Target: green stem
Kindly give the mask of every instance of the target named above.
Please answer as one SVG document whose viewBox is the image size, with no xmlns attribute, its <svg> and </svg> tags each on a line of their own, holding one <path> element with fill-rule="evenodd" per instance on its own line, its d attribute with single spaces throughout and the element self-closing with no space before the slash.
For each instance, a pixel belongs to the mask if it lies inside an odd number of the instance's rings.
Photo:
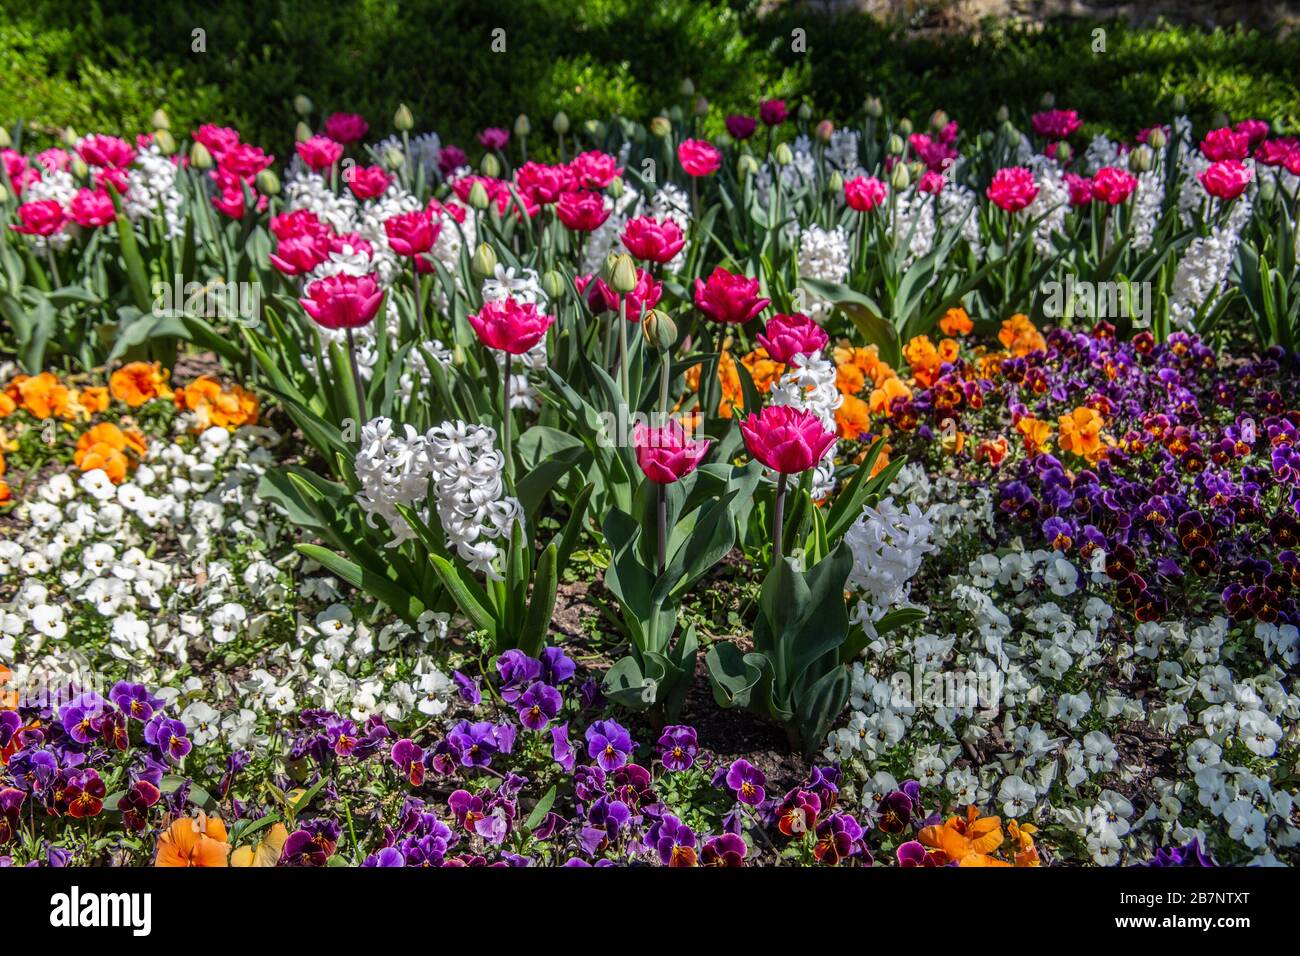
<svg viewBox="0 0 1300 956">
<path fill-rule="evenodd" d="M 365 394 L 356 357 L 356 347 L 352 328 L 348 327 L 346 332 L 350 367 L 355 388 L 359 420 L 357 424 L 358 443 L 360 443 L 361 427 L 367 419 Z"/>
<path fill-rule="evenodd" d="M 785 473 L 781 473 L 778 478 L 775 501 L 773 527 L 774 565 L 779 564 L 783 556 L 783 533 L 785 501 L 788 477 Z"/>
<path fill-rule="evenodd" d="M 620 294 L 619 323 L 620 357 L 620 381 L 622 398 L 625 414 L 630 407 L 630 380 L 628 350 L 627 319 L 627 294 Z"/>
<path fill-rule="evenodd" d="M 502 441 L 507 483 L 512 485 L 514 473 L 512 451 L 512 416 L 509 399 L 510 363 L 511 358 L 509 353 L 504 353 L 504 362 L 501 367 L 502 421 Z"/>
<path fill-rule="evenodd" d="M 659 575 L 663 575 L 666 567 L 667 543 L 668 534 L 667 523 L 667 506 L 665 485 L 656 483 L 657 529 L 658 535 L 657 539 L 658 571 Z"/>
</svg>

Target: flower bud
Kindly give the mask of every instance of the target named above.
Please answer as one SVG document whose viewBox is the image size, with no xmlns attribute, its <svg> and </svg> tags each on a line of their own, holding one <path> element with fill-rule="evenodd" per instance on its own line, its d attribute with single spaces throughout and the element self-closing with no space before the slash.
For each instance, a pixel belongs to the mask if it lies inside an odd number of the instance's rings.
<svg viewBox="0 0 1300 956">
<path fill-rule="evenodd" d="M 468 198 L 469 205 L 476 210 L 486 210 L 490 204 L 490 198 L 482 182 L 476 181 L 471 188 Z"/>
<path fill-rule="evenodd" d="M 1261 179 L 1258 192 L 1258 196 L 1261 202 L 1267 204 L 1272 202 L 1277 197 L 1277 180 L 1273 176 Z"/>
<path fill-rule="evenodd" d="M 12 147 L 12 140 L 7 128 L 0 124 L 0 149 L 6 149 Z"/>
<path fill-rule="evenodd" d="M 79 135 L 73 127 L 69 126 L 62 131 L 62 140 L 65 145 L 69 147 L 75 148 L 80 139 Z"/>
<path fill-rule="evenodd" d="M 170 131 L 166 129 L 159 129 L 155 131 L 153 141 L 163 155 L 172 155 L 176 150 L 176 143 Z"/>
<path fill-rule="evenodd" d="M 0 183 L 0 205 L 8 201 L 9 197 L 8 191 L 4 185 Z"/>
<path fill-rule="evenodd" d="M 1055 156 L 1058 161 L 1062 163 L 1068 163 L 1072 157 L 1073 153 L 1072 149 L 1067 142 L 1062 141 L 1058 143 Z"/>
<path fill-rule="evenodd" d="M 691 79 L 689 77 L 682 80 L 680 86 L 680 92 L 682 96 L 687 98 L 692 97 L 695 93 L 695 87 Z"/>
<path fill-rule="evenodd" d="M 980 133 L 979 138 L 981 145 L 985 150 L 989 148 L 995 143 L 995 134 L 990 130 L 985 130 Z"/>
<path fill-rule="evenodd" d="M 738 171 L 741 178 L 745 178 L 757 172 L 759 167 L 757 162 L 751 153 L 744 153 L 739 157 L 738 164 Z"/>
<path fill-rule="evenodd" d="M 500 163 L 494 153 L 485 153 L 480 164 L 480 170 L 483 175 L 494 179 L 498 177 L 500 173 Z"/>
<path fill-rule="evenodd" d="M 902 137 L 897 134 L 891 134 L 886 143 L 886 151 L 889 155 L 898 156 L 903 153 L 905 146 Z"/>
<path fill-rule="evenodd" d="M 667 137 L 671 131 L 671 123 L 668 117 L 661 115 L 655 117 L 650 121 L 649 128 L 650 133 L 655 136 L 660 138 Z"/>
<path fill-rule="evenodd" d="M 710 106 L 709 101 L 704 96 L 698 96 L 694 102 L 694 114 L 698 117 L 703 117 L 708 114 Z"/>
<path fill-rule="evenodd" d="M 880 118 L 883 114 L 883 105 L 879 97 L 873 96 L 869 96 L 866 100 L 864 108 L 866 115 L 874 119 Z"/>
<path fill-rule="evenodd" d="M 196 169 L 201 170 L 207 170 L 213 167 L 213 159 L 207 148 L 201 142 L 193 142 L 190 153 L 190 165 Z"/>
<path fill-rule="evenodd" d="M 301 117 L 306 117 L 312 112 L 314 107 L 312 102 L 307 96 L 299 94 L 293 99 L 293 107 L 296 113 Z"/>
<path fill-rule="evenodd" d="M 903 136 L 910 136 L 914 130 L 913 124 L 910 118 L 904 117 L 898 122 L 898 131 Z"/>
<path fill-rule="evenodd" d="M 1010 116 L 1009 110 L 1004 104 L 998 108 L 995 116 L 996 122 L 1000 125 L 1009 122 Z"/>
<path fill-rule="evenodd" d="M 402 151 L 394 146 L 386 150 L 383 158 L 386 166 L 390 169 L 396 170 L 402 167 L 405 162 L 405 157 Z"/>
<path fill-rule="evenodd" d="M 156 130 L 170 130 L 170 121 L 168 115 L 162 108 L 155 110 L 151 117 L 151 125 Z"/>
<path fill-rule="evenodd" d="M 259 192 L 265 195 L 272 196 L 278 195 L 281 190 L 281 184 L 279 179 L 275 172 L 269 167 L 258 172 L 255 178 L 255 184 Z"/>
<path fill-rule="evenodd" d="M 526 114 L 521 113 L 517 117 L 514 124 L 513 131 L 516 136 L 521 138 L 526 137 L 531 133 L 531 126 L 528 118 Z"/>
<path fill-rule="evenodd" d="M 1185 112 L 1187 108 L 1187 101 L 1185 95 L 1179 93 L 1174 96 L 1171 103 L 1172 108 L 1175 113 L 1180 114 Z"/>
<path fill-rule="evenodd" d="M 1156 127 L 1149 132 L 1147 143 L 1152 149 L 1158 151 L 1162 150 L 1167 146 L 1168 138 L 1162 128 Z"/>
<path fill-rule="evenodd" d="M 677 328 L 672 319 L 665 313 L 657 309 L 652 309 L 642 318 L 642 333 L 648 345 L 662 353 L 668 353 L 676 342 L 677 334 Z"/>
<path fill-rule="evenodd" d="M 1129 169 L 1135 173 L 1144 173 L 1150 171 L 1154 164 L 1154 154 L 1148 145 L 1141 145 L 1131 151 L 1129 158 Z"/>
<path fill-rule="evenodd" d="M 637 271 L 634 261 L 629 254 L 621 254 L 616 256 L 610 273 L 609 286 L 615 292 L 621 295 L 634 291 L 637 284 Z"/>
<path fill-rule="evenodd" d="M 75 178 L 81 180 L 86 179 L 89 175 L 89 167 L 78 154 L 71 159 L 70 168 Z"/>
<path fill-rule="evenodd" d="M 295 128 L 295 140 L 298 142 L 305 142 L 311 139 L 313 134 L 311 128 L 304 121 L 299 121 Z"/>
<path fill-rule="evenodd" d="M 815 128 L 815 135 L 818 141 L 825 144 L 831 141 L 834 131 L 834 124 L 828 119 L 820 121 Z"/>
<path fill-rule="evenodd" d="M 827 190 L 828 194 L 837 196 L 842 194 L 844 186 L 843 178 L 838 170 L 831 174 L 827 181 Z"/>
<path fill-rule="evenodd" d="M 675 123 L 681 123 L 683 119 L 683 112 L 679 106 L 675 105 L 669 109 L 668 115 L 670 120 Z"/>
<path fill-rule="evenodd" d="M 909 187 L 911 180 L 911 176 L 908 168 L 906 164 L 900 162 L 895 164 L 890 176 L 890 182 L 891 186 L 897 193 L 905 190 Z"/>
<path fill-rule="evenodd" d="M 563 111 L 557 112 L 553 120 L 553 129 L 557 134 L 562 136 L 568 133 L 570 126 L 569 118 Z"/>
<path fill-rule="evenodd" d="M 937 131 L 943 130 L 949 124 L 949 117 L 947 113 L 941 109 L 936 111 L 930 116 L 929 124 L 931 129 Z"/>
<path fill-rule="evenodd" d="M 791 149 L 788 144 L 783 142 L 778 145 L 774 152 L 774 158 L 779 166 L 786 166 L 793 162 L 794 157 Z"/>
<path fill-rule="evenodd" d="M 1055 96 L 1050 91 L 1043 94 L 1040 101 L 1041 108 L 1044 110 L 1052 110 L 1055 106 Z"/>
<path fill-rule="evenodd" d="M 593 119 L 584 123 L 584 129 L 588 135 L 594 140 L 603 140 L 606 135 L 607 129 L 604 123 Z"/>
<path fill-rule="evenodd" d="M 907 164 L 911 180 L 918 181 L 924 173 L 926 168 L 924 164 L 919 161 L 913 161 Z"/>
<path fill-rule="evenodd" d="M 548 298 L 552 300 L 560 299 L 566 293 L 565 281 L 562 275 L 554 270 L 549 270 L 541 277 L 541 285 Z"/>
<path fill-rule="evenodd" d="M 414 124 L 413 114 L 409 108 L 402 102 L 397 109 L 394 115 L 393 126 L 399 131 L 408 131 L 412 129 Z"/>
<path fill-rule="evenodd" d="M 808 122 L 813 115 L 811 107 L 805 102 L 802 102 L 797 109 L 797 116 L 800 121 L 804 122 Z"/>
<path fill-rule="evenodd" d="M 610 183 L 607 188 L 609 193 L 612 198 L 617 199 L 621 197 L 624 191 L 624 182 L 622 177 L 616 177 Z"/>
<path fill-rule="evenodd" d="M 494 275 L 498 264 L 498 258 L 493 248 L 485 242 L 479 244 L 471 259 L 471 269 L 473 274 L 481 278 L 487 278 Z"/>
</svg>

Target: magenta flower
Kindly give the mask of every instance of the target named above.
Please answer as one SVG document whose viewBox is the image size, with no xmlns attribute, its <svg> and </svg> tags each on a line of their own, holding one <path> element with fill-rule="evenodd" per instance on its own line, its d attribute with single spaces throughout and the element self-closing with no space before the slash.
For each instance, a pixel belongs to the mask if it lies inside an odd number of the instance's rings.
<svg viewBox="0 0 1300 956">
<path fill-rule="evenodd" d="M 986 191 L 987 198 L 1000 208 L 1010 213 L 1019 212 L 1031 204 L 1037 196 L 1039 191 L 1031 171 L 1024 167 L 1004 167 L 996 172 Z"/>
<path fill-rule="evenodd" d="M 695 139 L 685 139 L 679 146 L 677 152 L 679 161 L 684 171 L 692 177 L 704 177 L 712 174 L 720 168 L 722 160 L 721 153 L 707 141 Z"/>
<path fill-rule="evenodd" d="M 24 203 L 16 210 L 20 222 L 9 227 L 14 231 L 25 235 L 48 236 L 60 230 L 67 220 L 67 215 L 60 203 L 52 199 Z"/>
<path fill-rule="evenodd" d="M 384 194 L 392 182 L 392 178 L 379 164 L 366 167 L 357 166 L 350 167 L 345 177 L 347 184 L 358 200 L 365 200 L 374 199 Z"/>
<path fill-rule="evenodd" d="M 674 483 L 693 471 L 707 453 L 710 444 L 709 440 L 700 441 L 689 438 L 679 421 L 671 419 L 664 427 L 650 428 L 643 424 L 637 424 L 633 431 L 633 439 L 638 465 L 650 481 L 663 485 Z"/>
<path fill-rule="evenodd" d="M 116 213 L 112 200 L 106 191 L 99 189 L 94 190 L 83 188 L 77 192 L 70 204 L 71 218 L 79 225 L 85 228 L 96 228 L 105 226 L 115 221 Z"/>
<path fill-rule="evenodd" d="M 1137 186 L 1137 178 L 1123 169 L 1107 166 L 1100 169 L 1093 175 L 1090 188 L 1093 198 L 1111 205 L 1118 205 L 1127 201 Z"/>
<path fill-rule="evenodd" d="M 1245 160 L 1249 154 L 1251 143 L 1250 135 L 1246 132 L 1238 132 L 1226 126 L 1209 131 L 1200 145 L 1200 150 L 1204 156 L 1212 162 L 1231 160 Z"/>
<path fill-rule="evenodd" d="M 478 313 L 469 314 L 468 320 L 482 342 L 491 348 L 517 355 L 529 351 L 540 341 L 554 321 L 554 316 L 543 313 L 532 303 L 521 304 L 512 298 L 487 301 Z"/>
<path fill-rule="evenodd" d="M 1238 160 L 1229 159 L 1216 162 L 1197 176 L 1199 180 L 1209 195 L 1225 201 L 1230 201 L 1240 196 L 1245 190 L 1253 177 L 1253 171 Z"/>
<path fill-rule="evenodd" d="M 650 216 L 641 216 L 628 221 L 621 236 L 623 245 L 634 258 L 661 264 L 671 261 L 685 245 L 685 236 L 676 222 L 669 218 L 658 220 Z"/>
<path fill-rule="evenodd" d="M 617 158 L 600 150 L 592 150 L 578 154 L 569 164 L 569 171 L 578 188 L 590 190 L 600 190 L 609 186 L 623 171 L 617 164 Z"/>
<path fill-rule="evenodd" d="M 763 772 L 743 758 L 739 758 L 732 763 L 726 774 L 726 783 L 735 794 L 738 801 L 749 806 L 757 806 L 762 803 L 766 796 L 764 788 L 766 778 Z"/>
<path fill-rule="evenodd" d="M 726 128 L 730 136 L 737 141 L 743 141 L 753 135 L 756 129 L 757 121 L 751 116 L 740 114 L 731 114 L 726 117 L 725 122 Z"/>
<path fill-rule="evenodd" d="M 853 210 L 860 212 L 868 212 L 882 204 L 886 199 L 887 187 L 881 180 L 870 176 L 857 176 L 844 184 L 844 194 L 846 202 Z"/>
<path fill-rule="evenodd" d="M 315 281 L 307 289 L 307 296 L 299 300 L 307 314 L 321 326 L 332 329 L 361 327 L 371 321 L 378 311 L 383 299 L 383 291 L 379 288 L 374 275 L 351 276 L 340 274 Z"/>
<path fill-rule="evenodd" d="M 759 113 L 762 123 L 770 127 L 779 125 L 785 122 L 788 117 L 788 109 L 783 99 L 769 99 L 760 102 Z"/>
<path fill-rule="evenodd" d="M 360 141 L 368 131 L 368 124 L 363 117 L 358 114 L 348 113 L 333 113 L 326 119 L 323 130 L 324 135 L 337 142 L 346 145 Z"/>
<path fill-rule="evenodd" d="M 835 440 L 835 432 L 827 429 L 813 412 L 784 405 L 770 405 L 757 414 L 751 414 L 740 426 L 747 447 L 752 456 L 769 468 L 786 475 L 802 473 L 817 464 Z"/>
<path fill-rule="evenodd" d="M 1081 122 L 1076 110 L 1055 110 L 1055 109 L 1034 114 L 1031 118 L 1031 124 L 1034 130 L 1038 135 L 1053 139 L 1066 139 L 1080 128 Z"/>
<path fill-rule="evenodd" d="M 605 222 L 611 210 L 606 207 L 603 195 L 589 191 L 571 191 L 563 194 L 556 205 L 556 214 L 563 225 L 570 230 L 580 232 L 592 232 Z"/>
<path fill-rule="evenodd" d="M 753 318 L 769 304 L 771 299 L 759 297 L 760 285 L 758 279 L 752 279 L 742 274 L 733 274 L 721 267 L 716 267 L 707 280 L 696 279 L 693 303 L 703 314 L 712 320 L 732 324 L 741 324 Z"/>
<path fill-rule="evenodd" d="M 441 230 L 441 222 L 435 222 L 427 210 L 420 209 L 394 216 L 384 221 L 384 228 L 390 246 L 397 254 L 408 257 L 415 257 L 431 250 Z"/>
<path fill-rule="evenodd" d="M 792 364 L 796 355 L 812 355 L 825 347 L 829 340 L 827 333 L 812 319 L 801 313 L 787 315 L 778 313 L 768 320 L 764 332 L 758 334 L 757 339 L 773 360 L 783 364 Z"/>
<path fill-rule="evenodd" d="M 326 136 L 315 135 L 306 140 L 295 144 L 295 148 L 299 156 L 308 167 L 316 172 L 322 172 L 331 168 L 343 155 L 343 146 L 338 142 Z"/>
<path fill-rule="evenodd" d="M 479 133 L 478 139 L 481 145 L 490 150 L 502 150 L 508 145 L 510 134 L 508 130 L 498 127 L 488 127 Z"/>
</svg>

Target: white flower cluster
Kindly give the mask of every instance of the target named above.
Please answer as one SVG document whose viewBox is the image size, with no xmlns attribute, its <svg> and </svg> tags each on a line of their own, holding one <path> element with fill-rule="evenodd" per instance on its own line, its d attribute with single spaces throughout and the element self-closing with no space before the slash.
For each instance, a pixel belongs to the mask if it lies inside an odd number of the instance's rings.
<svg viewBox="0 0 1300 956">
<path fill-rule="evenodd" d="M 917 259 L 926 255 L 933 249 L 936 236 L 935 204 L 931 195 L 921 192 L 914 184 L 908 191 L 896 194 L 891 219 L 891 241 L 895 248 L 906 248 L 907 254 L 904 258 L 903 268 L 907 268 Z M 882 206 L 882 213 L 889 209 Z"/>
<path fill-rule="evenodd" d="M 817 279 L 829 282 L 842 283 L 847 279 L 850 268 L 850 245 L 848 237 L 842 225 L 827 230 L 814 223 L 803 229 L 799 234 L 797 264 L 800 277 Z M 815 320 L 821 321 L 833 310 L 833 304 L 826 299 L 810 295 L 806 305 L 806 313 Z"/>
<path fill-rule="evenodd" d="M 132 167 L 128 172 L 128 190 L 124 198 L 123 209 L 132 223 L 145 219 L 154 220 L 162 218 L 164 236 L 167 240 L 184 236 L 186 221 L 184 198 L 177 186 L 178 169 L 175 164 L 153 144 L 137 153 Z"/>
<path fill-rule="evenodd" d="M 1251 215 L 1251 201 L 1244 195 L 1236 201 L 1224 225 L 1212 227 L 1209 235 L 1195 239 L 1189 245 L 1179 261 L 1174 277 L 1170 302 L 1170 315 L 1174 322 L 1184 329 L 1194 330 L 1196 314 L 1223 290 L 1235 255 L 1241 229 Z"/>
<path fill-rule="evenodd" d="M 832 432 L 836 430 L 835 411 L 844 400 L 836 385 L 836 367 L 819 351 L 811 355 L 797 355 L 778 380 L 769 385 L 772 404 L 792 406 L 815 414 L 826 429 Z M 826 498 L 834 489 L 834 460 L 837 443 L 832 443 L 816 466 L 812 492 L 814 499 Z"/>
<path fill-rule="evenodd" d="M 1025 219 L 1031 221 L 1047 214 L 1034 230 L 1033 240 L 1035 248 L 1040 255 L 1051 255 L 1054 250 L 1053 236 L 1064 233 L 1065 221 L 1069 208 L 1069 191 L 1059 167 L 1055 161 L 1046 156 L 1036 155 L 1027 163 L 1032 170 L 1039 191 L 1034 200 L 1024 211 Z"/>
<path fill-rule="evenodd" d="M 863 622 L 877 620 L 884 613 L 908 600 L 910 582 L 920 569 L 924 557 L 935 550 L 932 540 L 934 531 L 929 515 L 912 503 L 900 508 L 892 497 L 886 497 L 874 507 L 866 506 L 856 522 L 845 532 L 844 539 L 853 552 L 854 565 L 847 582 L 848 589 L 861 595 L 854 619 Z"/>
<path fill-rule="evenodd" d="M 502 576 L 493 563 L 500 553 L 496 541 L 511 538 L 514 525 L 522 516 L 518 499 L 506 496 L 502 478 L 504 458 L 495 446 L 496 434 L 492 428 L 457 421 L 440 424 L 422 435 L 406 425 L 404 437 L 396 434 L 390 419 L 378 418 L 363 425 L 360 451 L 356 459 L 356 476 L 362 487 L 356 498 L 373 526 L 382 518 L 394 536 L 390 548 L 414 537 L 414 532 L 397 509 L 400 504 L 411 508 L 429 520 L 428 499 L 432 492 L 436 511 L 448 544 L 475 571 L 497 580 Z"/>
</svg>

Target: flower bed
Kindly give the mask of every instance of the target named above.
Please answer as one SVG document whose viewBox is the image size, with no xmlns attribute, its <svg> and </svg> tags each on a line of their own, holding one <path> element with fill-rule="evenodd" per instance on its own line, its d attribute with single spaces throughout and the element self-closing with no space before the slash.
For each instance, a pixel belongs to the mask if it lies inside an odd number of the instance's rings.
<svg viewBox="0 0 1300 956">
<path fill-rule="evenodd" d="M 96 134 L 37 153 L 5 150 L 4 343 L 14 357 L 0 368 L 0 852 L 7 863 L 180 866 L 765 865 L 1294 864 L 1300 520 L 1297 516 L 1296 211 L 1300 147 L 1255 119 L 1193 135 L 1186 118 L 1074 151 L 1080 117 L 1055 107 L 973 136 L 939 113 L 922 133 L 874 108 L 859 126 L 837 128 L 771 99 L 709 141 L 686 116 L 556 127 L 560 163 L 530 161 L 528 123 L 482 131 L 477 165 L 399 110 L 386 140 L 352 113 L 303 129 L 287 166 L 227 128 L 204 126 L 178 145 L 164 118 L 136 143 Z"/>
</svg>

